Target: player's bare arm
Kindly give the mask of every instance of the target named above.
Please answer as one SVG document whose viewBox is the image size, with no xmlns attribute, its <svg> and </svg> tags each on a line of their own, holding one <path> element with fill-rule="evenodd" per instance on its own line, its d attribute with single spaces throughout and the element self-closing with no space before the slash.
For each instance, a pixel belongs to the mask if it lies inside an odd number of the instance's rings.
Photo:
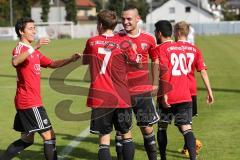
<svg viewBox="0 0 240 160">
<path fill-rule="evenodd" d="M 204 83 L 208 93 L 207 98 L 207 103 L 209 104 L 213 104 L 214 103 L 214 99 L 210 83 L 207 72 L 206 70 L 201 70 L 200 75 L 201 73 L 201 77 Z"/>
<path fill-rule="evenodd" d="M 81 54 L 75 53 L 77 54 L 74 54 L 69 58 L 58 60 L 53 61 L 48 67 L 53 68 L 58 68 L 66 65 L 72 62 L 74 62 L 78 60 L 80 57 L 81 59 Z"/>
<path fill-rule="evenodd" d="M 152 69 L 152 80 L 153 90 L 152 95 L 155 96 L 157 95 L 159 83 L 159 59 L 157 59 L 153 61 L 151 65 Z"/>
</svg>

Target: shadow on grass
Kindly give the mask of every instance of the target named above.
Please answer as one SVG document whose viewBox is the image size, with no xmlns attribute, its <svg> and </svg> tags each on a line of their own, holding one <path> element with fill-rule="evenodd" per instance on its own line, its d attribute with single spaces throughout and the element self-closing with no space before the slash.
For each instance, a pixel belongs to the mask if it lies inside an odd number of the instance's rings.
<svg viewBox="0 0 240 160">
<path fill-rule="evenodd" d="M 85 152 L 84 150 L 86 150 L 83 148 L 87 148 L 87 146 L 83 146 L 79 145 L 80 148 L 75 148 L 72 153 L 69 154 L 70 157 L 79 157 L 83 158 L 85 157 L 81 155 L 91 154 L 86 157 L 89 157 L 89 159 L 97 159 L 97 153 L 98 141 L 98 137 L 97 135 L 93 137 L 85 137 L 87 138 L 82 137 L 78 137 L 78 139 L 84 139 L 81 141 L 91 143 L 96 145 L 96 152 L 94 153 Z M 180 152 L 175 150 L 167 149 L 167 154 L 169 158 L 172 157 L 180 159 L 189 159 L 181 154 Z M 62 137 L 60 138 L 68 141 L 70 141 L 69 142 L 76 138 L 76 136 L 73 136 L 68 134 L 56 133 L 57 137 Z M 145 149 L 143 143 L 140 143 L 134 142 L 135 146 L 135 149 L 140 151 L 145 152 Z M 115 145 L 115 140 L 113 139 L 111 139 L 111 147 L 114 147 Z M 117 158 L 116 157 L 112 155 L 113 160 L 117 160 Z M 77 152 L 78 156 L 75 155 Z M 158 155 L 159 157 L 159 152 Z M 77 151 L 78 150 L 80 151 Z M 91 157 L 93 158 L 90 158 Z"/>
<path fill-rule="evenodd" d="M 87 138 L 80 137 L 78 138 L 83 138 L 83 141 L 86 142 L 94 144 L 96 144 L 96 148 L 95 152 L 91 152 L 87 147 L 89 146 L 84 146 L 80 144 L 80 145 L 75 148 L 73 148 L 72 152 L 67 155 L 60 155 L 60 152 L 67 146 L 57 145 L 57 150 L 59 154 L 58 155 L 63 158 L 61 159 L 68 160 L 75 160 L 80 159 L 93 160 L 97 159 L 98 155 L 97 153 L 98 147 L 98 138 L 97 136 L 95 137 L 85 137 Z M 31 150 L 31 147 L 30 147 L 20 153 L 17 157 L 22 160 L 44 159 L 43 147 L 41 150 L 37 151 Z M 179 153 L 178 151 L 167 149 L 167 155 L 170 160 L 172 156 L 172 158 L 183 159 L 188 159 Z M 65 134 L 57 133 L 56 136 L 62 139 L 70 141 L 69 142 L 76 138 L 76 136 L 68 135 L 70 134 Z M 145 150 L 143 144 L 137 143 L 135 141 L 135 146 L 136 150 L 139 150 L 145 152 Z M 114 140 L 111 140 L 111 145 L 113 148 L 115 144 Z M 39 146 L 43 146 L 43 144 L 39 143 L 34 143 L 34 145 Z M 115 160 L 117 160 L 117 157 L 114 155 L 112 155 L 112 159 Z M 0 154 L 1 156 L 4 151 L 2 150 L 0 150 Z M 159 152 L 158 155 L 159 157 Z"/>
</svg>

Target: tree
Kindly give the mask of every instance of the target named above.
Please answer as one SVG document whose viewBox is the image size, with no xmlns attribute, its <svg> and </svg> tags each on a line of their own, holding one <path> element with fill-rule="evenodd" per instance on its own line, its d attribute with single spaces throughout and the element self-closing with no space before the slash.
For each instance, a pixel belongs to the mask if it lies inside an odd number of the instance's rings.
<svg viewBox="0 0 240 160">
<path fill-rule="evenodd" d="M 125 0 L 109 0 L 107 4 L 107 9 L 111 10 L 116 12 L 118 17 L 121 17 L 121 13 L 123 9 L 123 5 L 125 4 Z"/>
<path fill-rule="evenodd" d="M 149 7 L 150 9 L 148 2 L 147 4 L 146 0 L 140 0 L 136 1 L 134 0 L 130 0 L 129 3 L 136 4 L 134 5 L 138 8 L 139 14 L 141 18 L 144 22 L 146 21 L 146 17 L 149 12 Z"/>
<path fill-rule="evenodd" d="M 140 15 L 143 21 L 147 20 L 146 19 L 146 17 L 149 12 L 149 4 L 145 1 L 147 0 L 109 0 L 108 5 L 107 3 L 107 8 L 110 10 L 116 11 L 117 15 L 119 16 L 117 17 L 121 17 L 121 13 L 122 11 L 124 6 L 127 5 L 131 5 L 129 4 L 135 5 L 138 9 Z"/>
<path fill-rule="evenodd" d="M 9 6 L 8 1 L 6 0 L 1 0 L 0 3 L 0 26 L 6 26 L 10 24 L 9 22 L 10 22 L 9 9 L 8 10 Z M 9 21 L 7 21 L 8 19 Z"/>
<path fill-rule="evenodd" d="M 47 22 L 48 20 L 48 15 L 50 7 L 50 3 L 49 5 L 50 0 L 41 0 L 42 11 L 41 14 L 41 18 L 43 22 Z"/>
<path fill-rule="evenodd" d="M 75 0 L 66 0 L 64 1 L 65 5 L 66 15 L 66 20 L 69 21 L 73 21 L 76 25 L 77 19 L 76 21 L 77 10 Z"/>
<path fill-rule="evenodd" d="M 99 12 L 102 8 L 103 10 L 103 6 L 102 6 L 104 2 L 104 0 L 92 0 L 96 5 L 96 11 Z"/>
</svg>

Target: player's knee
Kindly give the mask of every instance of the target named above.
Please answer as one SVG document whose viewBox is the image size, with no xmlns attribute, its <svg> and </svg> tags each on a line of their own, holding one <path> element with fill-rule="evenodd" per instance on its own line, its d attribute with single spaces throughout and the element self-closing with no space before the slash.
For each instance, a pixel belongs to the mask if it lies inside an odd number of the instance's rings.
<svg viewBox="0 0 240 160">
<path fill-rule="evenodd" d="M 41 135 L 44 141 L 51 140 L 51 139 L 55 139 L 55 134 L 53 130 L 51 130 L 53 129 L 49 130 L 45 132 L 41 133 Z"/>
<path fill-rule="evenodd" d="M 103 135 L 99 135 L 99 144 L 110 145 L 110 137 L 111 139 L 110 134 L 101 134 Z"/>
<path fill-rule="evenodd" d="M 131 131 L 126 132 L 128 133 L 122 134 L 122 139 L 131 139 L 132 137 Z"/>
<path fill-rule="evenodd" d="M 22 133 L 21 136 L 21 140 L 27 143 L 32 144 L 34 143 L 34 134 L 28 134 Z"/>
<path fill-rule="evenodd" d="M 180 125 L 182 126 L 178 127 L 182 134 L 186 131 L 191 130 L 192 130 L 192 129 L 191 125 Z"/>
<path fill-rule="evenodd" d="M 142 127 L 140 128 L 143 135 L 148 135 L 152 133 L 153 131 L 153 127 L 152 126 L 148 126 L 146 127 Z"/>
</svg>

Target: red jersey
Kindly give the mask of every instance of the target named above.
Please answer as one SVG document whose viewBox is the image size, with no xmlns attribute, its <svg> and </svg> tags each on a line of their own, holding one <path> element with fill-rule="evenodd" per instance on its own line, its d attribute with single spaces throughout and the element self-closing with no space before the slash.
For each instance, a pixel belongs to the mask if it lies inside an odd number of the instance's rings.
<svg viewBox="0 0 240 160">
<path fill-rule="evenodd" d="M 126 70 L 128 58 L 134 57 L 133 54 L 136 56 L 137 54 L 134 52 L 128 52 L 124 53 L 120 47 L 124 40 L 124 39 L 116 35 L 109 36 L 105 35 L 96 36 L 88 39 L 84 52 L 83 61 L 84 64 L 89 64 L 90 68 L 91 78 L 91 82 L 87 102 L 87 106 L 94 108 L 99 108 L 97 107 L 106 108 L 126 108 L 130 107 L 130 95 L 128 89 L 127 81 Z"/>
<path fill-rule="evenodd" d="M 166 41 L 155 48 L 154 51 L 159 56 L 160 64 L 160 90 L 157 97 L 161 97 L 164 93 L 168 95 L 168 102 L 169 104 L 173 104 L 192 101 L 190 92 L 189 88 L 188 75 L 187 77 L 188 71 L 186 63 L 186 55 L 184 49 L 179 45 L 175 42 L 171 41 Z M 171 90 L 167 90 L 170 86 Z M 158 101 L 160 101 L 160 98 L 158 98 Z M 162 68 L 165 67 L 167 68 Z"/>
<path fill-rule="evenodd" d="M 47 58 L 37 50 L 35 50 L 31 55 L 27 57 L 28 58 L 16 67 L 17 77 L 17 87 L 15 99 L 15 103 L 16 109 L 26 109 L 34 107 L 42 106 L 42 103 L 40 91 L 40 77 L 41 67 L 46 67 L 53 62 L 52 61 L 52 60 Z M 31 46 L 28 45 L 21 42 L 19 42 L 17 46 L 14 48 L 13 53 L 12 52 L 13 56 L 14 57 L 28 50 Z"/>
<path fill-rule="evenodd" d="M 127 74 L 129 89 L 131 95 L 135 95 L 145 93 L 143 92 L 148 92 L 152 91 L 152 85 L 149 78 L 149 71 L 148 66 L 150 57 L 153 62 L 157 57 L 157 56 L 153 54 L 152 50 L 156 47 L 156 41 L 154 36 L 149 33 L 142 31 L 139 30 L 139 32 L 137 35 L 133 36 L 129 34 L 127 34 L 123 29 L 119 34 L 129 40 L 137 47 L 136 49 L 138 54 L 142 55 L 142 68 L 139 68 L 134 65 L 129 64 L 127 69 L 128 73 Z"/>
<path fill-rule="evenodd" d="M 186 41 L 182 41 L 180 39 L 177 43 L 181 46 L 182 46 L 186 53 L 187 61 L 188 71 L 189 83 L 191 95 L 195 96 L 196 94 L 197 96 L 197 85 L 195 77 L 195 68 L 199 73 L 202 70 L 206 70 L 207 68 L 204 62 L 204 60 L 201 52 L 197 47 Z"/>
</svg>

